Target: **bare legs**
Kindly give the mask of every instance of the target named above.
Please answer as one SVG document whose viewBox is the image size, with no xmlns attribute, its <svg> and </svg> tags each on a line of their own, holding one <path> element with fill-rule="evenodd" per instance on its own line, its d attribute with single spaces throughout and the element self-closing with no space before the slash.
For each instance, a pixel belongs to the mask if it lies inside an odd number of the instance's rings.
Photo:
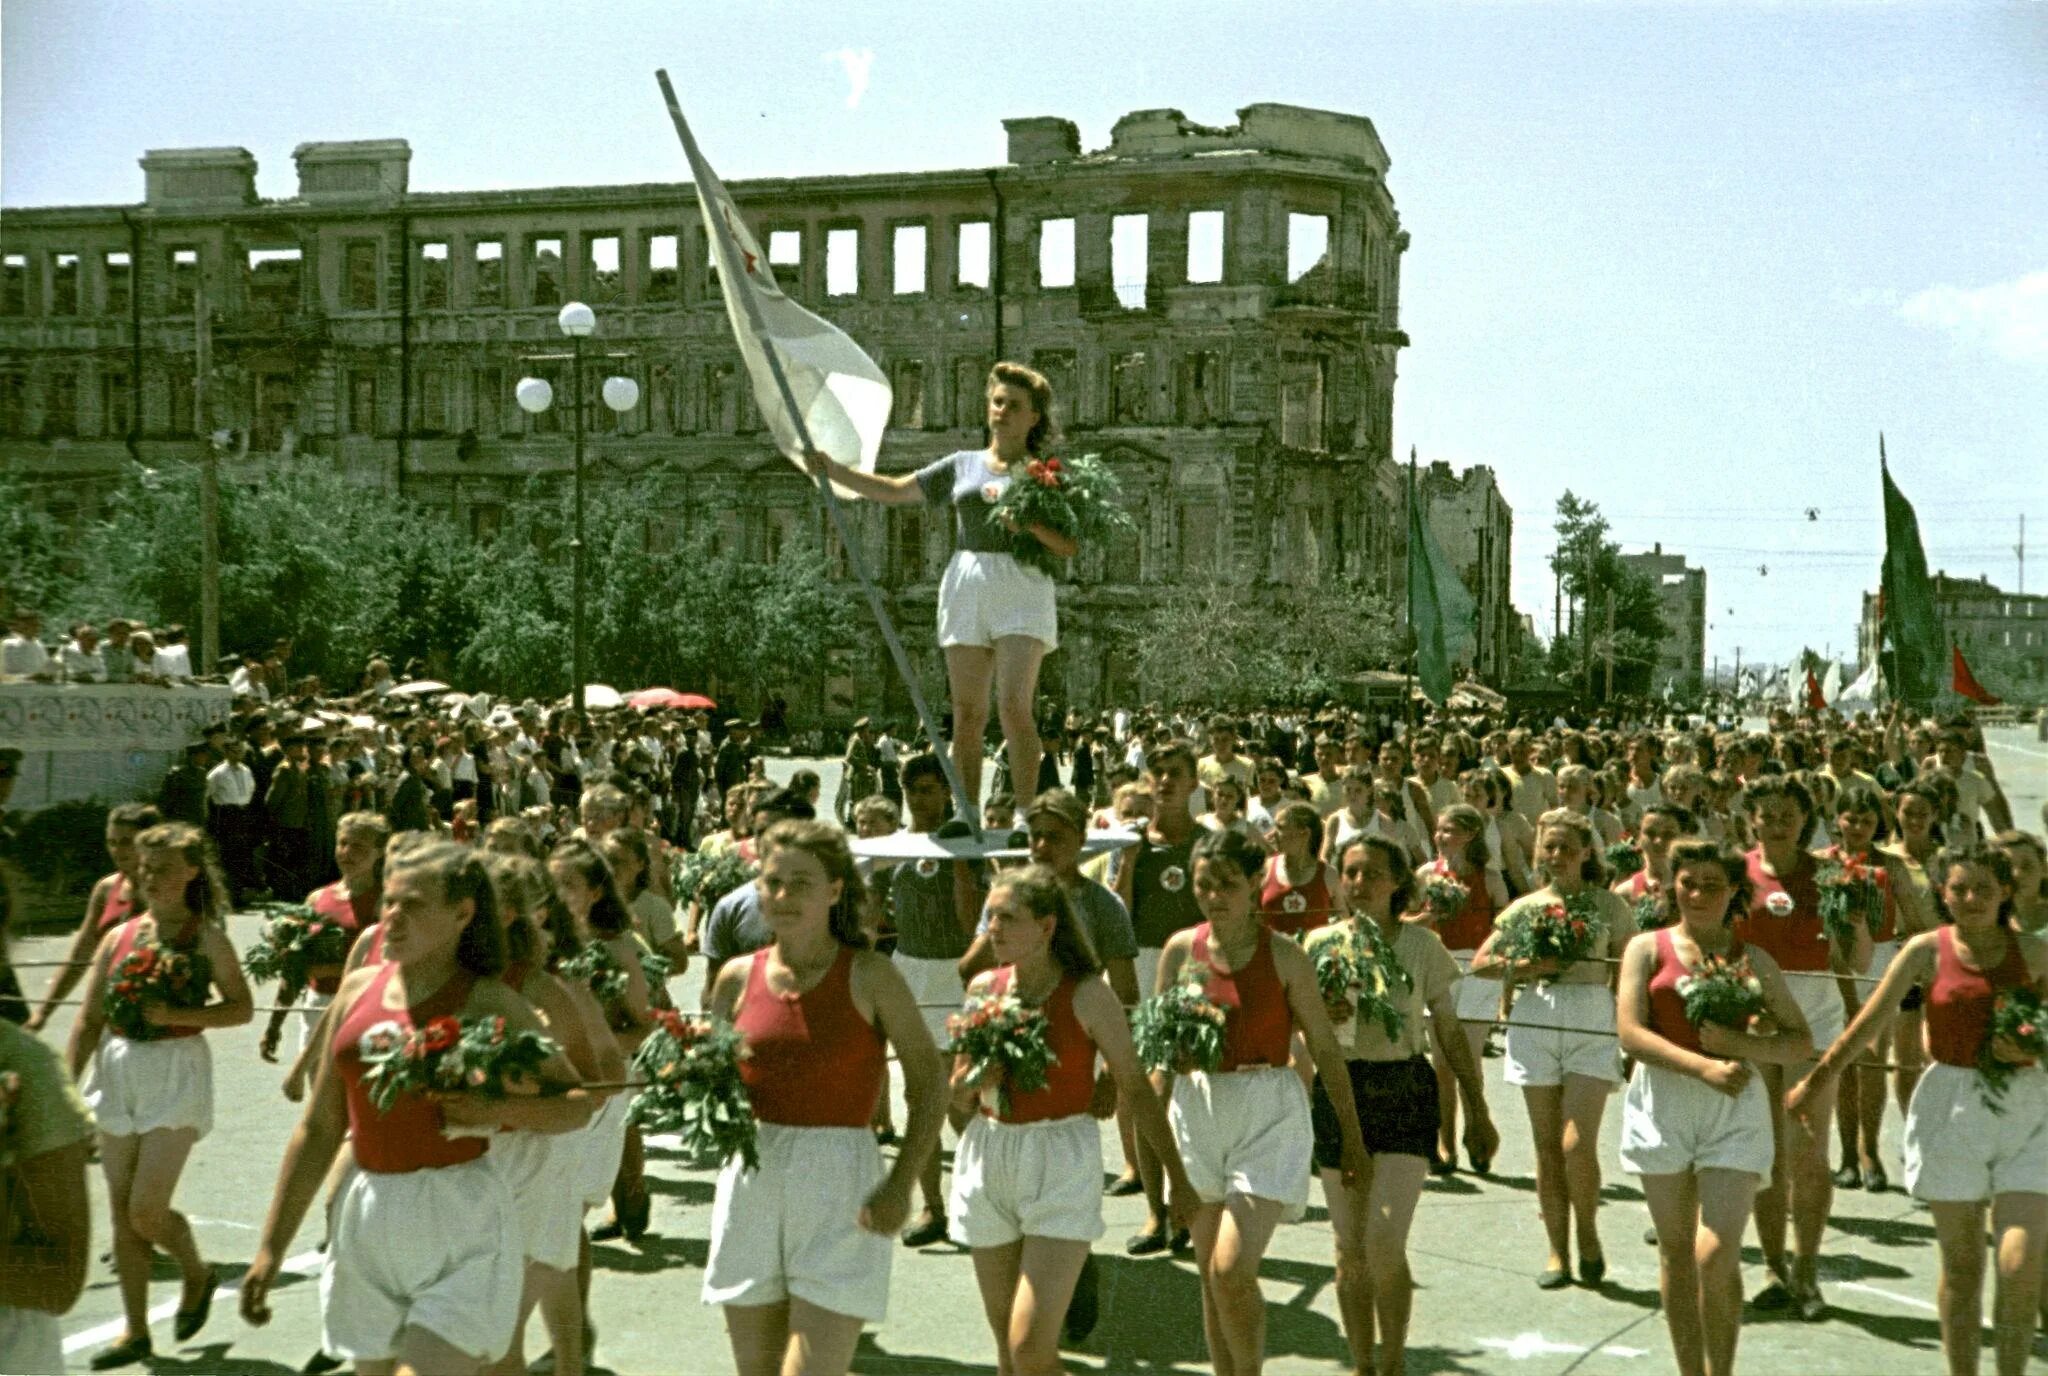
<svg viewBox="0 0 2048 1376">
<path fill-rule="evenodd" d="M 1362 1236 L 1354 1228 L 1349 1197 L 1338 1171 L 1320 1171 L 1328 1210 L 1336 1235 L 1336 1290 L 1355 1372 L 1377 1371 L 1378 1376 L 1404 1376 L 1405 1345 L 1412 1308 L 1413 1284 L 1406 1253 L 1408 1234 L 1427 1172 L 1426 1158 L 1405 1154 L 1375 1154 Z"/>
<path fill-rule="evenodd" d="M 988 725 L 990 695 L 993 687 L 999 721 L 1009 753 L 1013 788 L 1020 804 L 1034 793 L 1043 749 L 1035 725 L 1034 708 L 1039 670 L 1046 652 L 1044 643 L 1030 636 L 1000 636 L 992 647 L 956 645 L 944 647 L 954 718 L 951 752 L 970 806 L 980 802 L 984 736 Z"/>
<path fill-rule="evenodd" d="M 1534 1146 L 1538 1202 L 1550 1250 L 1548 1268 L 1570 1271 L 1572 1226 L 1576 1222 L 1578 1250 L 1583 1263 L 1604 1260 L 1597 1227 L 1601 1175 L 1598 1154 L 1599 1131 L 1606 1100 L 1613 1087 L 1609 1082 L 1588 1076 L 1567 1073 L 1561 1086 L 1523 1086 Z"/>
<path fill-rule="evenodd" d="M 1834 1082 L 1810 1085 L 1805 1110 L 1810 1119 L 1788 1117 L 1783 1108 L 1785 1090 L 1811 1069 L 1811 1062 L 1792 1067 L 1770 1064 L 1756 1068 L 1764 1083 L 1771 1116 L 1776 1155 L 1772 1181 L 1756 1193 L 1755 1214 L 1760 1247 L 1766 1264 L 1801 1297 L 1816 1293 L 1818 1253 L 1832 1202 L 1833 1184 L 1828 1162 L 1827 1143 L 1835 1106 Z M 1792 1268 L 1786 1267 L 1786 1227 L 1788 1211 L 1792 1222 L 1794 1252 Z"/>
<path fill-rule="evenodd" d="M 1454 1164 L 1456 1160 L 1459 1087 L 1448 1061 L 1444 1059 L 1432 1037 L 1430 1055 L 1438 1086 L 1439 1116 L 1439 1154 L 1446 1163 Z M 1474 1066 L 1481 1064 L 1489 1024 L 1481 1022 L 1463 1022 L 1461 1028 L 1470 1049 Z"/>
<path fill-rule="evenodd" d="M 108 1185 L 114 1254 L 129 1340 L 148 1336 L 148 1288 L 153 1248 L 164 1250 L 178 1263 L 184 1280 L 180 1308 L 191 1308 L 203 1295 L 211 1273 L 200 1256 L 188 1221 L 170 1205 L 183 1169 L 198 1138 L 197 1129 L 157 1129 L 140 1135 L 101 1135 L 101 1157 Z"/>
<path fill-rule="evenodd" d="M 841 1376 L 848 1371 L 863 1326 L 860 1318 L 827 1310 L 794 1297 L 782 1303 L 758 1306 L 725 1305 L 725 1318 L 738 1376 Z"/>
<path fill-rule="evenodd" d="M 1258 1272 L 1263 1255 L 1280 1220 L 1283 1205 L 1277 1200 L 1232 1194 L 1221 1203 L 1203 1203 L 1195 1212 L 1191 1230 L 1198 1264 L 1205 1331 L 1215 1376 L 1257 1376 L 1262 1368 L 1266 1319 L 1264 1302 L 1258 1286 Z"/>
<path fill-rule="evenodd" d="M 1741 1314 L 1740 1246 L 1758 1181 L 1753 1173 L 1712 1168 L 1695 1172 L 1641 1177 L 1642 1185 L 1657 1234 L 1660 1253 L 1660 1291 L 1679 1376 L 1728 1376 L 1733 1371 Z"/>
<path fill-rule="evenodd" d="M 973 1249 L 972 1256 L 985 1311 L 996 1342 L 998 1376 L 1055 1376 L 1064 1371 L 1058 1347 L 1063 1319 L 1090 1248 L 1088 1242 L 1030 1236 L 1000 1247 Z"/>
</svg>

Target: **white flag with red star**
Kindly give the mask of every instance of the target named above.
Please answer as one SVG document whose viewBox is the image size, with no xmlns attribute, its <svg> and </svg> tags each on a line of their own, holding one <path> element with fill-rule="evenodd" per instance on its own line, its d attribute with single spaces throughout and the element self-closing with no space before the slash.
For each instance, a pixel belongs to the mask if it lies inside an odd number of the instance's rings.
<svg viewBox="0 0 2048 1376">
<path fill-rule="evenodd" d="M 685 122 L 677 118 L 735 338 L 746 365 L 760 411 L 782 454 L 802 467 L 802 440 L 769 368 L 767 351 L 772 349 L 778 358 L 812 445 L 851 467 L 872 472 L 892 408 L 892 390 L 884 373 L 846 333 L 788 298 L 779 289 L 766 253 L 749 231 L 725 189 L 705 161 Z"/>
</svg>

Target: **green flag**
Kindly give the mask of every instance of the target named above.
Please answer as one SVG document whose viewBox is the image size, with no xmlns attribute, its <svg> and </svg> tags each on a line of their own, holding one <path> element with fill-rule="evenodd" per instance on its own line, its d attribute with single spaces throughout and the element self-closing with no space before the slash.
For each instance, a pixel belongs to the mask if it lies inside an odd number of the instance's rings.
<svg viewBox="0 0 2048 1376">
<path fill-rule="evenodd" d="M 1915 511 L 1890 477 L 1880 435 L 1880 466 L 1885 522 L 1886 544 L 1881 581 L 1881 638 L 1890 642 L 1892 654 L 1889 688 L 1892 697 L 1922 711 L 1932 707 L 1943 685 L 1942 671 L 1946 662 L 1946 644 L 1929 577 Z"/>
<path fill-rule="evenodd" d="M 1454 661 L 1472 659 L 1476 646 L 1476 604 L 1434 539 L 1420 505 L 1414 456 L 1411 450 L 1408 501 L 1407 597 L 1409 626 L 1415 637 L 1416 674 L 1427 697 L 1441 707 L 1451 691 Z"/>
</svg>

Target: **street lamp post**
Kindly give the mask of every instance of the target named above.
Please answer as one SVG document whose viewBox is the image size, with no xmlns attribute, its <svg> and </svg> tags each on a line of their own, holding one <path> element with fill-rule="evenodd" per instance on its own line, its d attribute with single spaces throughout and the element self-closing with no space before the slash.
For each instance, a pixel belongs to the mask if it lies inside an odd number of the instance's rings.
<svg viewBox="0 0 2048 1376">
<path fill-rule="evenodd" d="M 585 618 L 584 463 L 585 434 L 583 384 L 583 341 L 594 333 L 597 320 L 589 305 L 570 301 L 558 313 L 558 325 L 570 341 L 573 458 L 572 613 L 572 703 L 580 721 L 584 713 L 587 676 Z M 527 412 L 538 416 L 553 404 L 553 388 L 544 378 L 529 376 L 521 379 L 514 390 L 517 403 Z M 618 413 L 628 412 L 638 403 L 638 383 L 626 376 L 607 377 L 600 391 L 605 404 Z M 559 359 L 563 355 L 537 355 L 532 358 Z"/>
</svg>

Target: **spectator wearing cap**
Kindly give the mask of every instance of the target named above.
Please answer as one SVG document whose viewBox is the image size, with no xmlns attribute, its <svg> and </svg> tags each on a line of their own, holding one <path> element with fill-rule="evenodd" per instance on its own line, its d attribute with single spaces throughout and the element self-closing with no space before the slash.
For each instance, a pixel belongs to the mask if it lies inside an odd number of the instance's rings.
<svg viewBox="0 0 2048 1376">
<path fill-rule="evenodd" d="M 140 682 L 158 682 L 154 669 L 156 644 L 151 632 L 137 628 L 130 637 L 129 648 L 133 680 Z"/>
<path fill-rule="evenodd" d="M 714 780 L 719 798 L 726 796 L 732 788 L 749 777 L 751 761 L 758 752 L 751 745 L 751 724 L 736 718 L 732 718 L 725 721 L 726 738 L 719 746 L 713 762 Z"/>
<path fill-rule="evenodd" d="M 99 650 L 99 629 L 90 622 L 79 622 L 72 628 L 71 639 L 61 647 L 59 654 L 64 680 L 73 683 L 100 683 L 106 680 L 106 664 Z"/>
<path fill-rule="evenodd" d="M 168 681 L 188 681 L 193 675 L 189 647 L 186 641 L 186 630 L 181 624 L 171 624 L 161 632 L 152 670 L 159 677 Z"/>
<path fill-rule="evenodd" d="M 24 609 L 16 611 L 10 620 L 11 633 L 0 642 L 0 678 L 12 680 L 53 680 L 57 670 L 40 639 L 42 624 L 39 612 Z"/>
</svg>

